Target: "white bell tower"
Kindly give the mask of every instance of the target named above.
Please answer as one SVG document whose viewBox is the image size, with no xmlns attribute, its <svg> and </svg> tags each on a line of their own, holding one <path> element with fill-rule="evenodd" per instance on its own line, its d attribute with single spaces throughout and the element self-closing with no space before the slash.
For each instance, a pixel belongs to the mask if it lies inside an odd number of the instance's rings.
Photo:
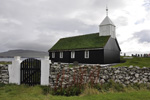
<svg viewBox="0 0 150 100">
<path fill-rule="evenodd" d="M 116 38 L 115 26 L 108 16 L 108 9 L 106 6 L 106 16 L 104 20 L 103 20 L 99 26 L 99 36 L 106 36 L 110 35 L 112 38 Z"/>
</svg>

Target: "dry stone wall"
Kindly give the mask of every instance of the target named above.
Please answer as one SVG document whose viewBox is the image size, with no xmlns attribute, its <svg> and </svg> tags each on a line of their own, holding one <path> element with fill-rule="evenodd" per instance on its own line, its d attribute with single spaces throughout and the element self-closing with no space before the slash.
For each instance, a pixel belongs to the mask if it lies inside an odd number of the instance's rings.
<svg viewBox="0 0 150 100">
<path fill-rule="evenodd" d="M 9 82 L 9 78 L 8 65 L 0 65 L 0 83 L 3 83 L 8 84 Z"/>
<path fill-rule="evenodd" d="M 94 83 L 99 83 L 99 82 L 100 66 L 83 66 L 71 68 L 68 68 L 67 65 L 52 65 L 51 68 L 50 82 L 50 86 L 53 88 L 58 87 L 67 87 L 75 85 L 79 85 L 91 82 Z"/>
<path fill-rule="evenodd" d="M 82 65 L 77 67 L 71 68 L 68 67 L 68 65 L 51 65 L 51 72 L 49 79 L 50 77 L 50 85 L 52 88 L 59 87 L 68 87 L 77 84 L 82 84 L 90 82 L 95 83 L 100 83 L 102 84 L 111 80 L 112 80 L 115 82 L 120 83 L 126 86 L 127 85 L 137 83 L 150 83 L 150 68 L 142 68 L 130 66 L 131 67 L 119 67 L 115 68 L 106 66 L 107 67 L 102 67 L 99 65 Z"/>
</svg>

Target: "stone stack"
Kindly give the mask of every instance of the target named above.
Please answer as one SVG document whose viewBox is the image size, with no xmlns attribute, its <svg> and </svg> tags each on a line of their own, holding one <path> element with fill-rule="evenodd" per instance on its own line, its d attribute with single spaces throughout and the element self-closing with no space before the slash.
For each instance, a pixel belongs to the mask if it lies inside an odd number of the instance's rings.
<svg viewBox="0 0 150 100">
<path fill-rule="evenodd" d="M 8 65 L 0 65 L 0 83 L 3 83 L 8 84 L 9 82 L 9 78 Z"/>
<path fill-rule="evenodd" d="M 87 66 L 85 65 L 81 66 L 77 66 L 73 68 L 69 68 L 68 65 L 53 65 L 51 66 L 51 70 L 50 74 L 51 72 L 50 79 L 50 85 L 52 88 L 57 87 L 67 87 L 75 85 L 80 85 L 91 82 L 95 83 L 97 82 L 98 84 L 99 80 L 100 66 Z"/>
<path fill-rule="evenodd" d="M 57 87 L 68 87 L 77 84 L 83 84 L 91 82 L 96 83 L 100 83 L 102 84 L 111 80 L 115 81 L 114 82 L 122 84 L 126 86 L 127 85 L 137 83 L 139 84 L 144 83 L 150 83 L 150 68 L 144 68 L 146 67 L 140 68 L 136 66 L 124 67 L 119 67 L 115 68 L 111 67 L 102 67 L 99 65 L 82 65 L 71 68 L 68 67 L 68 65 L 53 65 L 51 66 L 50 85 L 52 88 Z"/>
<path fill-rule="evenodd" d="M 104 83 L 110 80 L 112 80 L 118 83 L 120 83 L 124 85 L 127 85 L 137 83 L 150 83 L 150 68 L 142 68 L 130 66 L 131 67 L 125 67 L 109 68 L 102 68 L 100 72 L 100 82 Z"/>
</svg>

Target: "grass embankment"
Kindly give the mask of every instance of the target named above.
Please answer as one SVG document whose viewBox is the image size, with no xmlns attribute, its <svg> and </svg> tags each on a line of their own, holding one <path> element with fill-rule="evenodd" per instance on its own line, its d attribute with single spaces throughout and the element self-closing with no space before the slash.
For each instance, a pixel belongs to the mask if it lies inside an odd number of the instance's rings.
<svg viewBox="0 0 150 100">
<path fill-rule="evenodd" d="M 54 96 L 48 93 L 47 95 L 43 90 L 43 87 L 39 86 L 29 87 L 30 86 L 20 85 L 21 86 L 15 85 L 6 85 L 0 84 L 0 100 L 150 100 L 150 93 L 149 89 L 146 89 L 142 88 L 138 90 L 131 88 L 131 87 L 127 89 L 126 88 L 124 92 L 116 92 L 111 89 L 107 92 L 99 92 L 98 94 L 98 91 L 93 89 L 88 88 L 79 96 L 72 96 L 68 97 L 64 96 Z M 91 93 L 89 92 L 94 91 Z"/>
<path fill-rule="evenodd" d="M 142 68 L 143 67 L 150 67 L 150 58 L 144 58 L 138 57 L 134 57 L 130 59 L 129 59 L 122 57 L 121 58 L 121 62 L 123 62 L 112 67 L 117 67 L 121 66 L 119 67 L 125 66 L 129 67 L 130 65 L 137 66 Z"/>
<path fill-rule="evenodd" d="M 0 64 L 7 65 L 13 63 L 11 62 L 0 61 Z"/>
</svg>

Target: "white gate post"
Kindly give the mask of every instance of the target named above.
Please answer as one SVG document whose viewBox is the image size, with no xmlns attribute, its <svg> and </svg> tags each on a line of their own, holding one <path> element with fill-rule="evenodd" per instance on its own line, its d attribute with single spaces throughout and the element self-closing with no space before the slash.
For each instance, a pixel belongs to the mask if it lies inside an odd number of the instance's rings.
<svg viewBox="0 0 150 100">
<path fill-rule="evenodd" d="M 45 56 L 44 59 L 41 60 L 41 85 L 49 85 L 49 70 L 51 61 L 49 60 L 49 56 Z"/>
<path fill-rule="evenodd" d="M 15 56 L 13 62 L 12 60 L 12 65 L 9 65 L 9 83 L 12 83 L 20 85 L 20 62 L 21 64 L 20 56 Z"/>
</svg>

